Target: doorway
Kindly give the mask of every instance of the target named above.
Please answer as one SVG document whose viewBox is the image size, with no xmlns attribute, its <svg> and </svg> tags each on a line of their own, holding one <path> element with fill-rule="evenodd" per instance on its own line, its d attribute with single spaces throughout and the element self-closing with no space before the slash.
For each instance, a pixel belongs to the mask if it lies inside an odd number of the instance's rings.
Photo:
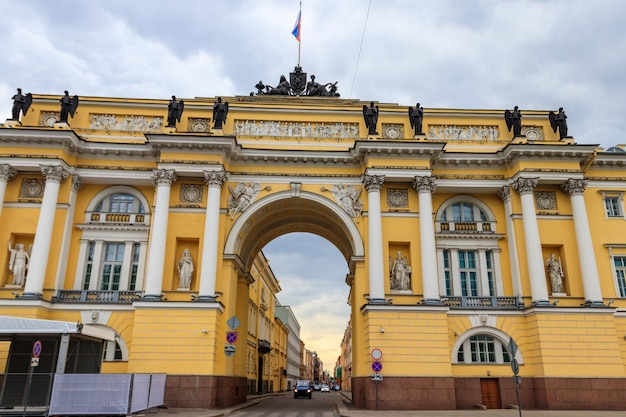
<svg viewBox="0 0 626 417">
<path fill-rule="evenodd" d="M 481 384 L 482 404 L 486 406 L 489 409 L 498 409 L 502 408 L 501 401 L 499 384 L 499 380 L 496 378 L 481 378 Z"/>
</svg>

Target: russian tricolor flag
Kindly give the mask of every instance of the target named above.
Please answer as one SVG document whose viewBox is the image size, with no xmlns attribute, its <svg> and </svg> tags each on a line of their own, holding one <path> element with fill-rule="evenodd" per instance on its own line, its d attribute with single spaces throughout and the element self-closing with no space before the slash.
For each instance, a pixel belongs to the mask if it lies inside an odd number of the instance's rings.
<svg viewBox="0 0 626 417">
<path fill-rule="evenodd" d="M 298 41 L 299 43 L 301 40 L 301 11 L 300 11 L 297 17 L 292 33 Z"/>
</svg>

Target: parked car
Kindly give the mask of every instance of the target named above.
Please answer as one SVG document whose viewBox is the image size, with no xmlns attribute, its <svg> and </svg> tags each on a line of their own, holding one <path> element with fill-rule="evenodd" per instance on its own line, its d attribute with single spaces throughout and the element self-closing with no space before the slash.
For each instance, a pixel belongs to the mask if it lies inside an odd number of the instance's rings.
<svg viewBox="0 0 626 417">
<path fill-rule="evenodd" d="M 321 387 L 321 392 L 330 392 L 330 388 L 329 384 L 322 384 Z"/>
<path fill-rule="evenodd" d="M 334 385 L 334 390 L 339 391 L 341 390 L 339 389 L 341 389 L 339 384 L 335 384 L 337 385 Z"/>
<path fill-rule="evenodd" d="M 321 389 L 321 384 L 316 383 L 316 384 L 313 385 L 313 390 L 316 391 L 320 391 Z"/>
<path fill-rule="evenodd" d="M 303 380 L 299 380 L 298 382 L 297 380 L 294 390 L 294 398 L 304 397 L 307 398 L 311 399 L 312 397 L 312 388 L 310 382 L 311 381 Z"/>
</svg>

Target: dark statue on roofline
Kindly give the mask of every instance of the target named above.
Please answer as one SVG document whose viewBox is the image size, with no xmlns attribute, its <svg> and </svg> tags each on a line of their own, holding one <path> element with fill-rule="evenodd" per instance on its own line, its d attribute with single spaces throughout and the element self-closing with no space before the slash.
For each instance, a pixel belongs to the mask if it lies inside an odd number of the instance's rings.
<svg viewBox="0 0 626 417">
<path fill-rule="evenodd" d="M 176 122 L 180 122 L 182 114 L 184 110 L 184 100 L 177 100 L 174 94 L 168 104 L 168 108 L 167 123 L 166 127 L 171 127 L 176 128 Z"/>
<path fill-rule="evenodd" d="M 77 108 L 79 104 L 79 97 L 76 95 L 72 97 L 69 96 L 69 92 L 66 90 L 63 95 L 59 102 L 61 103 L 60 116 L 60 123 L 68 123 L 68 116 L 74 117 Z"/>
<path fill-rule="evenodd" d="M 17 93 L 11 98 L 13 99 L 12 116 L 11 120 L 19 121 L 20 113 L 25 116 L 32 102 L 32 95 L 30 92 L 23 96 L 21 88 L 17 88 Z"/>
<path fill-rule="evenodd" d="M 555 134 L 558 128 L 559 134 L 560 140 L 569 137 L 568 134 L 567 120 L 566 122 L 567 117 L 562 107 L 560 107 L 557 114 L 551 111 L 549 113 L 549 121 Z"/>
<path fill-rule="evenodd" d="M 274 87 L 260 81 L 254 86 L 257 90 L 256 95 L 270 95 L 293 96 L 306 96 L 329 97 L 339 97 L 340 95 L 337 91 L 337 82 L 321 84 L 316 81 L 315 75 L 311 75 L 310 81 L 307 82 L 307 73 L 303 72 L 301 66 L 296 66 L 290 74 L 289 82 L 284 74 L 281 76 L 278 84 Z"/>
</svg>

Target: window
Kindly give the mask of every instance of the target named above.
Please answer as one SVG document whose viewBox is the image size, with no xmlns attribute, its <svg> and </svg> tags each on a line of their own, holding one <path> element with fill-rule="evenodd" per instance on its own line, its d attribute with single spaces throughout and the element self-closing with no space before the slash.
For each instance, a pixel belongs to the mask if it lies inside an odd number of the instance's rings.
<svg viewBox="0 0 626 417">
<path fill-rule="evenodd" d="M 129 286 L 129 290 L 135 290 L 137 286 L 137 280 L 139 264 L 140 252 L 141 245 L 138 243 L 133 243 L 133 253 L 131 269 L 131 273 Z"/>
<path fill-rule="evenodd" d="M 498 340 L 489 335 L 481 334 L 471 336 L 465 340 L 459 348 L 457 355 L 457 359 L 458 363 L 470 363 L 481 364 L 485 363 L 502 364 L 511 362 L 510 354 L 504 345 Z"/>
<path fill-rule="evenodd" d="M 114 186 L 103 190 L 93 198 L 86 210 L 86 222 L 79 227 L 82 231 L 79 258 L 81 262 L 77 265 L 74 285 L 74 289 L 94 291 L 141 291 L 143 287 L 143 275 L 145 267 L 149 233 L 149 215 L 145 209 L 149 207 L 148 202 L 138 190 L 127 186 Z"/>
<path fill-rule="evenodd" d="M 124 256 L 124 251 L 125 243 L 107 243 L 106 245 L 100 288 L 100 290 L 119 290 L 121 273 Z"/>
<path fill-rule="evenodd" d="M 607 217 L 611 218 L 612 217 L 623 217 L 621 207 L 621 201 L 620 197 L 606 196 L 604 199 L 605 208 Z"/>
<path fill-rule="evenodd" d="M 83 283 L 83 290 L 88 290 L 90 285 L 93 265 L 94 250 L 95 246 L 94 242 L 90 242 L 89 245 L 87 262 L 85 268 L 85 277 Z"/>
<path fill-rule="evenodd" d="M 94 211 L 98 212 L 121 213 L 145 213 L 144 206 L 140 200 L 134 195 L 127 193 L 114 193 L 104 197 L 96 206 Z"/>
<path fill-rule="evenodd" d="M 626 256 L 616 256 L 613 258 L 614 264 L 616 277 L 618 290 L 618 296 L 626 299 Z"/>
<path fill-rule="evenodd" d="M 475 257 L 475 252 L 471 251 L 458 251 L 459 259 L 459 266 L 461 285 L 461 291 L 463 296 L 478 296 L 478 287 L 476 278 L 477 272 Z"/>
<path fill-rule="evenodd" d="M 465 201 L 448 204 L 445 209 L 441 211 L 438 217 L 438 221 L 439 231 L 449 231 L 461 233 L 476 232 L 492 232 L 492 224 L 487 215 L 478 205 Z"/>
<path fill-rule="evenodd" d="M 441 252 L 443 260 L 443 279 L 446 296 L 462 296 L 466 297 L 489 296 L 496 296 L 496 272 L 494 269 L 493 250 L 466 250 L 446 249 Z M 484 258 L 484 263 L 480 261 Z"/>
<path fill-rule="evenodd" d="M 503 294 L 502 275 L 500 269 L 500 253 L 499 240 L 503 237 L 496 233 L 496 220 L 492 212 L 486 204 L 477 198 L 466 196 L 455 196 L 443 204 L 437 211 L 437 229 L 436 233 L 437 255 L 440 295 L 447 297 L 494 297 Z"/>
</svg>

